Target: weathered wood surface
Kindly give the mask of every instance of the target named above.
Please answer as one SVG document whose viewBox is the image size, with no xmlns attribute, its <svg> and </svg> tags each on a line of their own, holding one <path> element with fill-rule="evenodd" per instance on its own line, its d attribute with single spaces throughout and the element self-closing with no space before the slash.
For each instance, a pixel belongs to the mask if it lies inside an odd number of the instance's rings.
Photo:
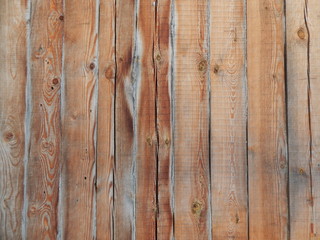
<svg viewBox="0 0 320 240">
<path fill-rule="evenodd" d="M 174 165 L 174 189 L 175 239 L 207 239 L 211 236 L 209 221 L 211 217 L 209 193 L 209 122 L 208 59 L 208 30 L 207 25 L 209 20 L 207 14 L 208 8 L 207 1 L 203 0 L 198 1 L 188 0 L 179 0 L 175 1 L 174 12 L 175 30 L 174 45 L 174 87 Z"/>
<path fill-rule="evenodd" d="M 60 154 L 61 138 L 60 111 L 61 113 L 60 97 L 62 66 L 63 7 L 62 2 L 50 1 L 39 1 L 35 0 L 31 2 L 32 10 L 31 17 L 30 48 L 31 54 L 30 58 L 31 98 L 32 105 L 31 112 L 30 145 L 27 170 L 27 223 L 26 236 L 30 239 L 35 239 L 41 235 L 46 239 L 55 239 L 58 232 L 58 208 L 59 186 L 60 168 L 61 158 Z"/>
<path fill-rule="evenodd" d="M 320 176 L 319 172 L 320 120 L 320 34 L 320 6 L 318 0 L 272 0 L 268 1 L 178 0 L 0 0 L 0 202 L 0 239 L 212 239 L 266 240 L 303 239 L 314 240 L 320 238 Z"/>
<path fill-rule="evenodd" d="M 97 184 L 96 189 L 97 193 L 96 200 L 96 235 L 97 239 L 112 239 L 113 233 L 113 219 L 114 165 L 114 117 L 115 95 L 115 71 L 116 73 L 115 56 L 115 0 L 101 0 L 100 5 L 99 36 L 99 77 L 98 108 L 97 143 Z"/>
<path fill-rule="evenodd" d="M 245 47 L 246 36 L 245 29 L 245 1 L 233 1 L 215 0 L 211 2 L 210 11 L 210 26 L 212 26 L 210 35 L 211 96 L 211 179 L 212 219 L 213 239 L 248 239 L 248 234 L 247 173 L 246 112 L 246 79 L 245 56 L 246 52 Z"/>
<path fill-rule="evenodd" d="M 1 83 L 0 90 L 0 239 L 21 239 L 24 231 L 22 218 L 24 198 L 24 170 L 25 150 L 27 150 L 28 133 L 25 132 L 26 125 L 25 120 L 29 121 L 26 111 L 27 62 L 27 38 L 27 23 L 26 19 L 27 13 L 27 3 L 16 0 L 9 1 L 5 0 L 1 0 L 0 23 L 0 34 L 1 38 L 0 45 L 0 79 Z"/>
<path fill-rule="evenodd" d="M 61 182 L 62 188 L 61 193 L 61 236 L 65 239 L 93 239 L 95 235 L 96 225 L 96 198 L 95 193 L 96 171 L 96 141 L 97 111 L 97 80 L 98 66 L 97 62 L 98 50 L 98 8 L 97 1 L 77 0 L 69 0 L 65 2 L 64 17 L 64 73 L 62 87 L 62 159 L 63 157 Z"/>
<path fill-rule="evenodd" d="M 290 5 L 287 1 L 287 8 L 286 10 L 287 22 L 286 34 L 287 38 L 287 71 L 288 93 L 288 133 L 289 155 L 290 159 L 289 166 L 289 174 L 290 183 L 289 187 L 290 205 L 290 235 L 291 239 L 316 239 L 320 236 L 319 231 L 319 220 L 320 216 L 319 201 L 319 186 L 320 182 L 319 169 L 319 126 L 319 115 L 320 111 L 319 102 L 320 87 L 318 81 L 320 76 L 319 63 L 319 56 L 320 46 L 316 42 L 320 40 L 317 34 L 319 27 L 315 22 L 319 19 L 320 5 L 315 1 L 301 1 L 295 0 Z"/>
<path fill-rule="evenodd" d="M 249 189 L 249 235 L 251 240 L 260 239 L 266 239 L 283 240 L 288 239 L 288 198 L 287 194 L 288 180 L 288 164 L 287 145 L 286 122 L 285 89 L 284 44 L 285 38 L 284 25 L 284 2 L 281 0 L 264 1 L 248 1 L 247 10 L 247 31 L 248 91 L 248 177 L 249 181 L 248 185 Z"/>
</svg>

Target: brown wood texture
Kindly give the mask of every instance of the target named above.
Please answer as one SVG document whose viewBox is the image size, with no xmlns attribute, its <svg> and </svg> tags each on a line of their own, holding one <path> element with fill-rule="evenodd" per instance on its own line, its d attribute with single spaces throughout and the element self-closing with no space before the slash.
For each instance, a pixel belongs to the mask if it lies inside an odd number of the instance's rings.
<svg viewBox="0 0 320 240">
<path fill-rule="evenodd" d="M 248 63 L 248 167 L 249 189 L 249 231 L 250 239 L 266 239 L 283 240 L 288 238 L 288 198 L 287 194 L 288 180 L 288 163 L 287 148 L 286 123 L 284 53 L 284 1 L 280 0 L 264 1 L 258 1 L 249 1 L 247 7 L 247 29 L 248 53 L 247 57 Z"/>
<path fill-rule="evenodd" d="M 62 45 L 63 23 L 60 16 L 63 16 L 63 7 L 62 2 L 50 1 L 39 1 L 35 0 L 31 2 L 32 9 L 31 22 L 30 55 L 31 94 L 32 104 L 30 138 L 30 145 L 27 175 L 27 197 L 28 201 L 26 238 L 31 239 L 35 239 L 42 234 L 43 239 L 56 239 L 58 231 L 58 208 L 60 165 L 61 160 L 60 153 L 61 140 L 60 109 L 60 89 L 62 69 Z"/>
<path fill-rule="evenodd" d="M 28 135 L 25 131 L 26 126 L 25 119 L 27 119 L 26 114 L 26 95 L 27 73 L 27 17 L 27 3 L 15 0 L 11 1 L 1 0 L 0 23 L 0 34 L 1 38 L 0 45 L 0 79 L 1 83 L 0 92 L 0 239 L 22 239 L 22 235 L 24 231 L 22 218 L 24 197 L 24 167 L 25 153 Z"/>
<path fill-rule="evenodd" d="M 320 89 L 319 85 L 316 80 L 320 77 L 319 62 L 319 53 L 320 49 L 316 42 L 320 40 L 316 33 L 320 28 L 314 24 L 318 17 L 320 8 L 315 1 L 295 1 L 291 4 L 287 4 L 286 12 L 287 20 L 286 30 L 287 42 L 287 70 L 288 92 L 288 136 L 290 164 L 289 176 L 290 182 L 289 190 L 290 196 L 290 239 L 317 239 L 319 236 L 319 192 L 319 159 L 318 155 L 319 143 L 319 128 L 318 126 L 320 109 L 318 96 Z"/>
<path fill-rule="evenodd" d="M 235 1 L 213 0 L 210 6 L 210 26 L 211 31 L 210 35 L 211 97 L 211 177 L 212 221 L 212 239 L 248 239 L 247 169 L 246 116 L 247 107 L 246 102 L 246 67 L 245 69 L 246 53 L 245 46 L 246 42 L 245 23 L 245 1 Z"/>
<path fill-rule="evenodd" d="M 202 0 L 198 1 L 188 0 L 188 1 L 176 0 L 174 8 L 175 33 L 174 44 L 174 125 L 174 182 L 175 239 L 208 239 L 210 235 L 209 219 L 211 218 L 210 211 L 209 186 L 209 110 L 208 106 L 209 102 L 208 91 L 208 59 L 207 25 L 209 20 L 207 14 L 208 8 L 207 1 Z"/>
<path fill-rule="evenodd" d="M 97 2 L 93 0 L 88 1 L 86 0 L 77 1 L 73 0 L 67 0 L 65 4 L 64 27 L 64 69 L 62 105 L 63 105 L 62 122 L 62 155 L 63 159 L 62 180 L 63 189 L 61 193 L 63 197 L 62 208 L 63 210 L 61 236 L 65 239 L 93 239 L 95 235 L 96 211 L 95 207 L 96 156 L 97 94 L 97 79 L 98 67 L 97 63 L 98 31 L 98 9 Z"/>
<path fill-rule="evenodd" d="M 187 239 L 230 240 L 318 240 L 320 236 L 320 149 L 320 34 L 320 5 L 318 0 L 229 0 L 0 0 L 0 240 L 34 239 L 183 240 Z"/>
<path fill-rule="evenodd" d="M 136 71 L 134 62 L 138 60 L 134 57 L 136 16 L 135 12 L 136 6 L 134 0 L 127 1 L 123 0 L 116 0 L 116 64 L 115 121 L 115 158 L 114 193 L 114 239 L 133 239 L 135 231 L 135 169 L 134 146 L 134 127 L 135 121 L 134 96 L 134 82 Z"/>
<path fill-rule="evenodd" d="M 96 235 L 97 239 L 113 239 L 113 207 L 114 175 L 114 117 L 115 95 L 115 70 L 116 72 L 115 60 L 115 0 L 102 0 L 100 4 L 99 37 L 99 68 L 98 111 L 97 140 L 97 184 L 96 209 L 97 213 L 96 218 Z"/>
</svg>

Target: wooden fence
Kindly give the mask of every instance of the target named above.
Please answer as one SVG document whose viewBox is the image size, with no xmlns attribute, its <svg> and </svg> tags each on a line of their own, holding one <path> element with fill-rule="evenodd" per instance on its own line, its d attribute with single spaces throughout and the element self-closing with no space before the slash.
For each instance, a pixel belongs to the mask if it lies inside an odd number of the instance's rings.
<svg viewBox="0 0 320 240">
<path fill-rule="evenodd" d="M 179 240 L 198 239 L 231 240 L 320 240 L 320 0 L 25 0 L 0 0 L 0 209 L 0 239 L 54 239 Z"/>
</svg>

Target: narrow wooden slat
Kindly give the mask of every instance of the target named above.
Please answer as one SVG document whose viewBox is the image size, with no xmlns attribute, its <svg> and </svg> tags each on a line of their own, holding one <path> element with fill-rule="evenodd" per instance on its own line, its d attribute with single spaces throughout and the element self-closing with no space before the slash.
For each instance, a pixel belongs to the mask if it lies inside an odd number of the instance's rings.
<svg viewBox="0 0 320 240">
<path fill-rule="evenodd" d="M 133 58 L 134 51 L 135 7 L 135 1 L 116 0 L 116 84 L 115 131 L 116 143 L 115 152 L 116 156 L 115 163 L 115 175 L 114 224 L 114 239 L 133 239 L 135 228 L 135 217 L 134 213 L 135 199 L 135 183 L 133 150 L 134 138 L 134 130 L 133 87 L 134 84 L 132 80 L 135 73 L 133 67 L 133 63 L 136 59 Z"/>
<path fill-rule="evenodd" d="M 62 57 L 62 42 L 63 20 L 62 3 L 54 1 L 43 1 L 33 0 L 31 3 L 32 7 L 31 22 L 31 67 L 30 72 L 32 81 L 31 85 L 32 93 L 32 107 L 30 137 L 30 149 L 28 165 L 27 197 L 28 201 L 27 220 L 27 239 L 35 239 L 42 237 L 48 239 L 56 239 L 57 233 L 59 184 L 60 162 L 61 129 L 60 124 L 60 92 Z"/>
<path fill-rule="evenodd" d="M 287 60 L 288 82 L 288 116 L 290 171 L 290 235 L 291 239 L 317 239 L 320 235 L 320 206 L 319 197 L 320 183 L 319 168 L 320 164 L 319 151 L 320 141 L 319 143 L 320 131 L 319 125 L 320 117 L 320 103 L 319 99 L 320 85 L 318 82 L 320 78 L 319 59 L 320 50 L 318 33 L 320 29 L 318 22 L 319 18 L 320 7 L 318 1 L 300 1 L 296 0 L 291 2 L 287 2 Z"/>
<path fill-rule="evenodd" d="M 99 81 L 98 114 L 97 137 L 97 221 L 97 239 L 113 239 L 113 180 L 114 176 L 113 172 L 114 162 L 114 106 L 115 74 L 115 0 L 100 0 L 99 43 Z"/>
<path fill-rule="evenodd" d="M 96 153 L 95 144 L 96 114 L 96 101 L 97 95 L 96 91 L 97 73 L 97 18 L 98 14 L 97 9 L 97 1 L 93 0 L 69 0 L 65 2 L 65 24 L 64 47 L 65 51 L 64 58 L 64 72 L 65 80 L 63 88 L 63 104 L 64 108 L 62 121 L 63 133 L 62 143 L 63 161 L 64 161 L 62 182 L 63 190 L 63 228 L 62 235 L 64 239 L 93 239 L 95 234 L 94 232 L 95 182 L 95 161 Z"/>
<path fill-rule="evenodd" d="M 134 79 L 136 86 L 136 97 L 135 106 L 137 115 L 136 119 L 136 135 L 137 139 L 136 154 L 136 176 L 137 180 L 136 185 L 136 239 L 147 240 L 156 239 L 156 227 L 157 201 L 156 197 L 157 169 L 157 153 L 158 143 L 156 129 L 156 113 L 155 104 L 156 100 L 155 96 L 156 84 L 153 53 L 154 53 L 156 1 L 151 0 L 139 1 L 137 16 L 137 40 L 135 48 L 135 57 L 138 61 L 136 69 L 136 79 Z"/>
<path fill-rule="evenodd" d="M 284 50 L 284 0 L 278 0 L 266 1 L 260 0 L 258 1 L 248 1 L 247 9 L 248 39 L 248 139 L 249 209 L 249 231 L 250 239 L 269 240 L 287 239 L 288 235 L 288 226 L 287 167 L 286 113 L 285 102 Z"/>
<path fill-rule="evenodd" d="M 1 0 L 0 3 L 1 8 L 0 15 L 0 34 L 1 38 L 0 45 L 0 79 L 1 83 L 0 92 L 0 239 L 22 239 L 22 216 L 24 184 L 24 170 L 25 136 L 28 136 L 25 132 L 26 96 L 26 81 L 27 77 L 26 66 L 27 53 L 26 40 L 27 31 L 26 30 L 26 19 L 27 1 L 11 0 L 13 1 Z"/>
<path fill-rule="evenodd" d="M 171 0 L 159 0 L 157 4 L 155 39 L 154 43 L 155 47 L 154 53 L 157 85 L 156 88 L 156 101 L 158 141 L 158 197 L 157 238 L 159 240 L 165 240 L 172 239 L 173 235 L 173 222 L 172 203 L 173 193 L 171 187 L 173 183 L 171 179 L 172 162 L 171 153 L 171 101 L 171 86 L 170 82 L 171 66 L 170 35 Z"/>
<path fill-rule="evenodd" d="M 235 1 L 213 0 L 210 6 L 210 35 L 211 69 L 210 73 L 211 79 L 211 164 L 212 229 L 212 239 L 248 239 L 247 204 L 247 159 L 246 126 L 246 80 L 245 57 L 246 32 L 245 31 L 245 1 Z"/>
<path fill-rule="evenodd" d="M 305 239 L 310 239 L 311 233 L 311 226 L 313 215 L 311 180 L 309 168 L 311 154 L 310 149 L 311 142 L 309 103 L 309 92 L 308 55 L 309 45 L 308 32 L 306 27 L 305 16 L 306 6 L 304 0 L 297 0 L 288 2 L 287 0 L 286 9 L 287 61 L 288 105 L 288 136 L 289 154 L 290 160 L 289 164 L 290 168 L 290 186 L 289 190 L 290 194 L 290 235 L 292 240 Z"/>
<path fill-rule="evenodd" d="M 209 105 L 207 70 L 208 70 L 207 57 L 208 52 L 207 45 L 207 1 L 203 0 L 196 1 L 190 0 L 175 0 L 175 17 L 174 74 L 174 115 L 175 127 L 174 131 L 175 191 L 174 195 L 175 204 L 174 208 L 175 212 L 175 239 L 208 239 L 210 235 L 209 219 L 211 218 L 210 214 L 209 185 L 209 120 L 208 103 Z"/>
</svg>

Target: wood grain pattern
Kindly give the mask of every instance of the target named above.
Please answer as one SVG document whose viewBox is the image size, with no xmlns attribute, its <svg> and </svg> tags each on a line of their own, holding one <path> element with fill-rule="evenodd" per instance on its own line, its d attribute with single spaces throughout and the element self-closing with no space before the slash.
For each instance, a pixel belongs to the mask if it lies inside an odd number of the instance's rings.
<svg viewBox="0 0 320 240">
<path fill-rule="evenodd" d="M 135 51 L 135 58 L 137 59 L 135 84 L 136 84 L 136 121 L 136 169 L 137 167 L 136 175 L 137 179 L 136 184 L 136 239 L 147 240 L 156 239 L 156 235 L 157 231 L 156 227 L 157 213 L 157 197 L 156 193 L 157 189 L 157 160 L 158 138 L 156 130 L 156 83 L 154 64 L 155 19 L 156 13 L 156 2 L 151 0 L 139 1 L 137 8 L 137 27 Z"/>
<path fill-rule="evenodd" d="M 281 0 L 262 1 L 248 1 L 247 9 L 248 41 L 248 150 L 249 198 L 249 234 L 251 240 L 262 239 L 284 240 L 288 238 L 288 222 L 287 173 L 288 169 L 286 127 L 285 88 L 284 63 L 284 2 Z"/>
<path fill-rule="evenodd" d="M 173 196 L 172 187 L 173 183 L 171 179 L 173 162 L 171 155 L 172 147 L 171 116 L 171 65 L 170 34 L 171 0 L 162 0 L 157 2 L 154 48 L 155 75 L 157 84 L 156 87 L 156 100 L 158 143 L 158 182 L 157 193 L 158 197 L 157 236 L 157 240 L 165 240 L 173 238 L 173 217 L 172 200 Z"/>
<path fill-rule="evenodd" d="M 97 50 L 98 14 L 97 1 L 93 0 L 69 0 L 65 2 L 64 51 L 64 68 L 63 105 L 64 109 L 62 121 L 63 130 L 62 147 L 63 158 L 64 160 L 62 182 L 63 180 L 63 224 L 62 237 L 65 239 L 93 239 L 95 235 L 95 176 L 96 141 L 95 137 L 96 133 L 97 77 Z"/>
<path fill-rule="evenodd" d="M 319 17 L 320 5 L 315 1 L 295 1 L 291 3 L 287 3 L 286 13 L 287 17 L 287 58 L 288 86 L 288 122 L 290 169 L 290 186 L 289 190 L 290 196 L 290 235 L 291 239 L 317 239 L 319 236 L 319 221 L 320 217 L 319 198 L 319 185 L 320 181 L 319 172 L 319 134 L 320 128 L 318 127 L 320 110 L 318 97 L 320 90 L 318 80 L 320 76 L 319 64 L 320 58 L 319 59 L 320 48 L 318 43 L 320 38 L 316 35 L 320 29 L 315 23 Z"/>
<path fill-rule="evenodd" d="M 31 26 L 31 67 L 30 72 L 32 81 L 31 85 L 32 93 L 32 107 L 30 137 L 30 144 L 28 167 L 27 194 L 28 204 L 27 217 L 27 238 L 32 239 L 36 239 L 40 236 L 44 239 L 56 239 L 58 228 L 58 198 L 59 194 L 60 158 L 61 133 L 60 118 L 60 92 L 62 57 L 62 47 L 63 15 L 62 2 L 33 0 L 31 3 L 32 7 Z"/>
<path fill-rule="evenodd" d="M 210 36 L 211 94 L 211 161 L 212 233 L 213 239 L 248 239 L 248 224 L 247 219 L 248 215 L 247 198 L 247 166 L 246 119 L 246 80 L 245 57 L 245 8 L 244 1 L 233 1 L 213 0 L 210 6 Z"/>
<path fill-rule="evenodd" d="M 0 79 L 1 83 L 0 92 L 0 239 L 22 239 L 22 215 L 24 192 L 24 157 L 26 145 L 25 137 L 28 136 L 25 131 L 26 99 L 26 87 L 27 77 L 26 64 L 27 54 L 26 37 L 27 33 L 26 24 L 27 3 L 15 0 L 10 1 L 0 0 L 1 9 L 0 14 L 0 34 L 1 38 L 0 45 Z"/>
<path fill-rule="evenodd" d="M 207 1 L 201 0 L 197 1 L 189 0 L 177 0 L 175 3 L 175 29 L 174 88 L 174 144 L 175 172 L 175 194 L 174 198 L 175 202 L 175 239 L 208 239 L 210 235 L 209 219 L 211 218 L 210 213 L 209 186 L 209 117 L 208 106 L 209 102 L 208 93 L 208 76 L 207 72 L 208 68 L 207 57 L 208 52 L 207 43 L 207 26 L 208 22 L 207 13 Z"/>
<path fill-rule="evenodd" d="M 116 156 L 115 165 L 115 179 L 114 220 L 114 239 L 133 239 L 135 230 L 135 174 L 134 140 L 134 89 L 134 82 L 135 76 L 134 61 L 138 61 L 134 57 L 135 38 L 134 37 L 136 20 L 135 17 L 135 0 L 128 1 L 122 0 L 117 0 L 116 3 L 116 92 L 115 123 L 116 145 L 115 152 Z"/>
<path fill-rule="evenodd" d="M 97 218 L 96 222 L 97 239 L 113 239 L 113 199 L 114 159 L 114 114 L 115 76 L 116 67 L 115 64 L 115 0 L 102 0 L 100 3 L 99 40 L 99 84 L 98 109 L 97 142 L 97 200 L 96 198 Z"/>
</svg>

